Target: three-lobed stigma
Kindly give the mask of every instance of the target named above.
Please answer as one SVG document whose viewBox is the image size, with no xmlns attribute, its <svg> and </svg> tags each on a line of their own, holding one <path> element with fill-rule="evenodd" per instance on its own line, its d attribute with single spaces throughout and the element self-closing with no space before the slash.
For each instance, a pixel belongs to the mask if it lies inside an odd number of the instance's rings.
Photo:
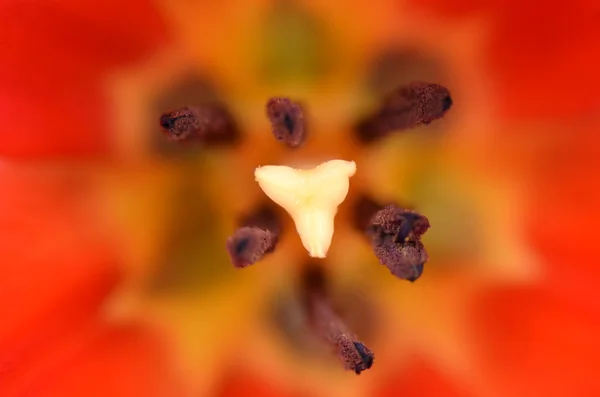
<svg viewBox="0 0 600 397">
<path fill-rule="evenodd" d="M 312 257 L 322 258 L 326 257 L 334 232 L 334 219 L 338 207 L 346 198 L 349 188 L 349 179 L 356 171 L 356 165 L 353 161 L 337 160 L 329 160 L 312 169 L 297 169 L 286 166 L 266 166 L 258 167 L 255 171 L 255 178 L 264 193 L 276 203 L 285 209 L 292 217 L 299 235 L 304 246 Z"/>
</svg>

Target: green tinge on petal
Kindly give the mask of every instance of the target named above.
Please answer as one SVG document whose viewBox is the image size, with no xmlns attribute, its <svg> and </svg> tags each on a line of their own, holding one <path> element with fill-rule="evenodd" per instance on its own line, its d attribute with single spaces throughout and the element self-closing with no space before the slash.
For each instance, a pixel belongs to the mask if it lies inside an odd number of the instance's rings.
<svg viewBox="0 0 600 397">
<path fill-rule="evenodd" d="M 326 30 L 322 22 L 313 15 L 290 2 L 283 2 L 276 5 L 265 20 L 263 34 L 264 46 L 261 55 L 261 77 L 268 83 L 311 83 L 326 72 L 328 68 Z"/>
<path fill-rule="evenodd" d="M 456 175 L 440 169 L 439 165 L 424 169 L 412 176 L 409 186 L 408 194 L 413 201 L 418 204 L 418 211 L 427 216 L 432 226 L 423 238 L 430 256 L 442 259 L 466 259 L 476 257 L 484 247 L 480 237 L 484 234 L 479 232 L 483 226 L 477 212 L 477 207 L 473 201 L 477 198 L 471 197 L 467 183 Z"/>
<path fill-rule="evenodd" d="M 228 278 L 234 271 L 228 260 L 224 246 L 224 237 L 215 206 L 220 204 L 211 200 L 208 194 L 204 190 L 208 188 L 203 184 L 198 182 L 198 176 L 207 170 L 200 170 L 192 164 L 187 163 L 179 165 L 180 181 L 177 188 L 172 194 L 172 198 L 167 204 L 170 208 L 170 218 L 166 226 L 170 232 L 164 244 L 159 266 L 159 270 L 155 277 L 153 285 L 156 291 L 183 291 L 215 284 Z"/>
</svg>

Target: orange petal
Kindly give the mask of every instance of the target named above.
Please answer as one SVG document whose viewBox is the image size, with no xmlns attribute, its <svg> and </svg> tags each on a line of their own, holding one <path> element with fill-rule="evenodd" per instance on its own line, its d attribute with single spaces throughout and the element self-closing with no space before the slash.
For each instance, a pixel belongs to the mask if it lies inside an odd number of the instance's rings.
<svg viewBox="0 0 600 397">
<path fill-rule="evenodd" d="M 101 93 L 106 75 L 112 68 L 135 61 L 152 53 L 166 38 L 166 31 L 160 17 L 148 2 L 135 0 L 131 2 L 111 0 L 92 5 L 82 2 L 63 0 L 59 2 L 6 2 L 0 6 L 0 37 L 4 38 L 0 66 L 0 119 L 4 133 L 0 135 L 0 154 L 29 157 L 44 155 L 79 154 L 97 154 L 106 150 L 106 118 Z"/>
<path fill-rule="evenodd" d="M 114 257 L 100 236 L 94 232 L 90 217 L 91 208 L 77 180 L 56 176 L 44 171 L 16 169 L 0 163 L 0 223 L 4 232 L 0 244 L 1 259 L 0 264 L 0 316 L 2 323 L 0 330 L 0 389 L 18 378 L 17 374 L 27 369 L 47 346 L 51 346 L 95 315 L 98 306 L 117 280 L 117 270 L 114 263 Z"/>
<path fill-rule="evenodd" d="M 496 395 L 524 396 L 541 395 L 550 397 L 572 395 L 589 396 L 600 395 L 600 380 L 597 375 L 598 365 L 593 364 L 600 355 L 600 321 L 596 313 L 567 301 L 552 291 L 541 288 L 535 289 L 500 288 L 483 295 L 477 302 L 476 315 L 473 322 L 479 332 L 474 341 L 480 348 L 484 363 L 481 369 L 486 372 L 491 386 L 497 391 Z"/>
<path fill-rule="evenodd" d="M 475 329 L 474 342 L 480 352 L 484 363 L 482 367 L 498 395 L 533 396 L 600 395 L 600 382 L 595 374 L 599 366 L 591 363 L 600 353 L 600 342 L 597 336 L 600 332 L 600 293 L 597 288 L 600 277 L 597 256 L 597 226 L 600 222 L 600 186 L 596 183 L 600 175 L 600 160 L 596 149 L 600 143 L 597 125 L 582 122 L 565 126 L 550 125 L 536 141 L 537 148 L 529 151 L 531 172 L 526 188 L 532 194 L 523 224 L 527 232 L 527 237 L 542 265 L 542 277 L 538 286 L 529 288 L 499 288 L 485 293 L 476 300 L 472 325 Z"/>
<path fill-rule="evenodd" d="M 467 16 L 479 11 L 488 9 L 495 4 L 493 1 L 470 0 L 408 0 L 407 4 L 411 7 L 415 7 L 422 11 L 446 17 L 462 17 Z"/>
<path fill-rule="evenodd" d="M 414 359 L 407 368 L 398 373 L 390 373 L 389 378 L 381 383 L 374 394 L 375 397 L 393 397 L 397 396 L 408 397 L 426 397 L 430 396 L 445 397 L 466 397 L 470 395 L 462 389 L 454 382 L 433 365 L 421 359 Z"/>
<path fill-rule="evenodd" d="M 231 375 L 224 379 L 221 387 L 215 395 L 219 397 L 243 397 L 250 396 L 273 397 L 302 397 L 300 393 L 295 393 L 282 385 L 277 383 L 270 379 L 248 370 L 242 370 L 240 371 L 232 371 Z"/>
<path fill-rule="evenodd" d="M 600 268 L 598 264 L 597 239 L 600 220 L 600 186 L 597 182 L 600 178 L 600 158 L 597 153 L 600 142 L 600 138 L 597 134 L 600 126 L 588 123 L 566 127 L 560 134 L 547 134 L 543 145 L 548 148 L 543 157 L 539 156 L 533 159 L 536 171 L 530 183 L 533 190 L 525 226 L 529 235 L 529 241 L 545 265 L 546 282 L 553 290 L 572 302 L 592 308 L 600 312 L 600 293 L 597 286 L 600 279 Z"/>
<path fill-rule="evenodd" d="M 132 325 L 117 328 L 95 329 L 87 334 L 86 343 L 79 351 L 64 361 L 62 366 L 48 366 L 45 378 L 27 388 L 30 395 L 36 395 L 64 397 L 74 396 L 123 397 L 139 396 L 150 397 L 166 397 L 183 395 L 183 388 L 174 372 L 174 367 L 170 361 L 170 353 L 161 336 L 139 326 Z"/>
</svg>

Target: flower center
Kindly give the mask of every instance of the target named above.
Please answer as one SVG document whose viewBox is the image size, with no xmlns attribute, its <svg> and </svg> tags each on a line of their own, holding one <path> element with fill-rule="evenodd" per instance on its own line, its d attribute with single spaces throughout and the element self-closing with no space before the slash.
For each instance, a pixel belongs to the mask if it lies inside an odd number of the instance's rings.
<svg viewBox="0 0 600 397">
<path fill-rule="evenodd" d="M 255 180 L 266 195 L 275 203 L 287 211 L 292 218 L 303 245 L 311 257 L 326 258 L 334 233 L 334 219 L 339 206 L 345 199 L 349 190 L 349 180 L 356 172 L 356 162 L 343 160 L 328 160 L 313 168 L 301 169 L 283 165 L 266 165 L 255 168 Z M 430 226 L 427 218 L 413 211 L 405 210 L 393 205 L 383 206 L 376 202 L 369 202 L 361 206 L 359 201 L 356 211 L 355 223 L 371 244 L 374 253 L 382 264 L 399 278 L 414 282 L 421 276 L 428 255 L 420 239 Z M 315 335 L 336 352 L 346 368 L 359 374 L 373 365 L 374 355 L 355 335 L 332 303 L 328 285 L 322 266 L 305 266 L 301 277 L 299 297 L 308 326 Z M 429 123 L 443 116 L 452 104 L 448 90 L 440 85 L 423 83 L 415 83 L 399 88 L 382 101 L 381 108 L 357 124 L 355 134 L 364 144 L 378 140 L 394 132 Z M 160 124 L 171 139 L 180 142 L 197 142 L 208 144 L 224 140 L 230 143 L 237 137 L 237 126 L 225 107 L 207 104 L 197 107 L 186 107 L 164 114 L 160 119 Z M 282 227 L 276 213 L 268 206 L 259 209 L 242 220 L 237 230 L 227 239 L 226 248 L 235 268 L 244 268 L 257 262 L 276 249 Z M 274 98 L 267 101 L 266 114 L 271 123 L 273 136 L 292 150 L 298 150 L 307 138 L 304 115 L 300 106 L 286 98 Z"/>
</svg>

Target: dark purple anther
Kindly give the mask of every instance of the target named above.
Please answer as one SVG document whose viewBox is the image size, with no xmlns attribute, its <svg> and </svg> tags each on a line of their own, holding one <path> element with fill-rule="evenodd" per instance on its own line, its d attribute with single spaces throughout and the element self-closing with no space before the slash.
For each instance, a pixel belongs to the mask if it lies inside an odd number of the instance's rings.
<svg viewBox="0 0 600 397">
<path fill-rule="evenodd" d="M 426 125 L 437 119 L 442 118 L 451 107 L 453 102 L 450 93 L 447 88 L 437 84 L 423 83 L 412 83 L 406 86 L 401 86 L 386 97 L 376 112 L 358 123 L 355 131 L 362 142 L 369 143 L 396 131 L 409 129 L 422 124 Z"/>
<path fill-rule="evenodd" d="M 234 234 L 227 239 L 226 247 L 231 259 L 233 265 L 237 268 L 243 268 L 255 263 L 259 260 L 267 253 L 272 252 L 275 248 L 277 242 L 277 238 L 270 231 L 257 228 L 243 227 L 236 230 Z"/>
<path fill-rule="evenodd" d="M 237 268 L 243 268 L 253 264 L 260 260 L 265 255 L 274 251 L 278 242 L 281 231 L 281 223 L 276 213 L 270 205 L 262 205 L 251 213 L 243 217 L 239 222 L 241 227 L 235 231 L 233 235 L 228 238 L 226 244 L 226 248 L 231 259 L 232 264 Z"/>
<path fill-rule="evenodd" d="M 414 211 L 401 209 L 393 205 L 389 205 L 377 212 L 371 219 L 367 232 L 371 240 L 374 252 L 380 262 L 388 268 L 397 277 L 413 282 L 421 276 L 424 264 L 428 259 L 428 255 L 420 239 L 430 226 L 428 219 Z"/>
<path fill-rule="evenodd" d="M 295 148 L 303 144 L 306 138 L 306 129 L 303 111 L 299 105 L 286 98 L 275 97 L 268 100 L 266 107 L 267 116 L 272 126 L 272 132 L 276 139 L 284 143 L 290 147 Z"/>
<path fill-rule="evenodd" d="M 239 133 L 232 116 L 224 106 L 217 104 L 209 104 L 197 107 L 183 107 L 163 114 L 160 118 L 160 124 L 167 136 L 174 141 L 187 142 L 196 141 L 201 143 L 210 145 L 235 143 L 239 137 Z"/>
<path fill-rule="evenodd" d="M 323 269 L 315 265 L 310 265 L 304 272 L 302 291 L 305 308 L 310 327 L 321 340 L 333 349 L 344 365 L 345 369 L 353 371 L 357 374 L 372 367 L 374 360 L 374 354 L 360 341 L 349 328 L 342 317 L 335 310 L 330 300 L 325 275 Z"/>
</svg>

